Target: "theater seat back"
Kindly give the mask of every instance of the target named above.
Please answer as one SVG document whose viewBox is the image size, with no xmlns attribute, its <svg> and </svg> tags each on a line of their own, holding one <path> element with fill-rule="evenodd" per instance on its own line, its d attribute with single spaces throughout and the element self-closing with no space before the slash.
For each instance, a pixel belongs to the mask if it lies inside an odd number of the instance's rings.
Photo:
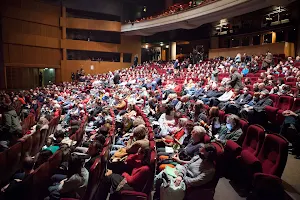
<svg viewBox="0 0 300 200">
<path fill-rule="evenodd" d="M 288 153 L 288 142 L 284 137 L 277 134 L 268 134 L 265 138 L 263 145 L 259 153 L 258 158 L 260 161 L 262 165 L 262 172 L 268 174 L 279 176 L 280 178 L 283 172 L 287 161 Z"/>
<path fill-rule="evenodd" d="M 292 110 L 295 111 L 300 110 L 300 98 L 296 98 L 293 104 Z"/>
<path fill-rule="evenodd" d="M 247 133 L 242 146 L 242 150 L 247 150 L 251 153 L 256 156 L 258 154 L 261 147 L 263 143 L 265 136 L 265 131 L 261 126 L 257 125 L 250 125 L 247 130 Z"/>
<path fill-rule="evenodd" d="M 37 154 L 40 150 L 40 144 L 41 138 L 40 140 L 41 135 L 39 130 L 37 131 L 36 131 L 31 135 L 32 139 L 32 147 L 30 155 L 33 156 Z"/>
<path fill-rule="evenodd" d="M 249 124 L 249 122 L 245 119 L 240 119 L 240 126 L 243 132 L 243 133 L 239 138 L 237 141 L 237 144 L 242 145 L 246 135 Z"/>
<path fill-rule="evenodd" d="M 97 158 L 92 166 L 90 170 L 88 183 L 86 191 L 84 195 L 83 200 L 88 200 L 93 199 L 98 187 L 99 181 L 100 183 L 101 167 L 101 159 L 99 158 Z"/>
<path fill-rule="evenodd" d="M 288 110 L 292 108 L 294 100 L 294 98 L 290 96 L 280 96 L 278 101 L 277 108 L 281 109 L 282 110 Z"/>
</svg>

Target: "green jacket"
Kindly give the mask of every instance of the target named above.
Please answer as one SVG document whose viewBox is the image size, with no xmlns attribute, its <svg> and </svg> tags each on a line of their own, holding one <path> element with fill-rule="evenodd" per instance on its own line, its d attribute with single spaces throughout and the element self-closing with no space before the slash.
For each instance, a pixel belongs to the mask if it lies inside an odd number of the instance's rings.
<svg viewBox="0 0 300 200">
<path fill-rule="evenodd" d="M 237 129 L 231 132 L 228 132 L 228 130 L 226 126 L 222 125 L 218 133 L 219 135 L 219 139 L 222 140 L 231 140 L 236 142 L 243 133 L 242 129 L 240 128 Z"/>
</svg>

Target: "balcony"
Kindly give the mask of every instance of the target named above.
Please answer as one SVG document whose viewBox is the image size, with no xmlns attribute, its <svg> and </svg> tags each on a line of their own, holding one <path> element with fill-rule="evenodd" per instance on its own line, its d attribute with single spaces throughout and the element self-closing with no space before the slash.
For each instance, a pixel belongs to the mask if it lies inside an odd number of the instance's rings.
<svg viewBox="0 0 300 200">
<path fill-rule="evenodd" d="M 204 24 L 214 22 L 225 18 L 229 18 L 241 15 L 274 5 L 284 5 L 290 3 L 295 0 L 217 0 L 217 1 L 198 7 L 193 8 L 186 11 L 177 13 L 172 15 L 160 17 L 135 23 L 127 24 L 122 25 L 121 32 L 126 35 L 139 35 L 146 36 L 154 34 L 160 32 L 173 30 L 178 29 L 193 29 L 198 27 Z"/>
</svg>

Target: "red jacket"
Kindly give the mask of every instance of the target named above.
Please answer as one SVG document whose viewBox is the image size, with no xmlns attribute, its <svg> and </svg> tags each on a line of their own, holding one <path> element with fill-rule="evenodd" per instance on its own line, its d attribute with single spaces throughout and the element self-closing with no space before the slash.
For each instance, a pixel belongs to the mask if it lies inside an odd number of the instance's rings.
<svg viewBox="0 0 300 200">
<path fill-rule="evenodd" d="M 127 182 L 130 186 L 134 188 L 135 191 L 139 191 L 139 192 L 143 191 L 144 188 L 147 182 L 150 177 L 150 175 L 151 171 L 149 166 L 141 166 L 143 167 L 135 168 L 133 169 L 131 175 L 125 172 L 121 175 L 125 178 L 126 178 Z"/>
</svg>

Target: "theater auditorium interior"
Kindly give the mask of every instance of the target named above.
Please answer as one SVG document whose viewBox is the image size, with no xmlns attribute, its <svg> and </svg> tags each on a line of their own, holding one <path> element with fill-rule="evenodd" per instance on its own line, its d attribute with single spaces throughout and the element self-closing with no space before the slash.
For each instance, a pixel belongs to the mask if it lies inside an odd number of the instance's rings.
<svg viewBox="0 0 300 200">
<path fill-rule="evenodd" d="M 214 200 L 300 200 L 300 0 L 0 0 L 0 45 L 0 200 Z"/>
</svg>

